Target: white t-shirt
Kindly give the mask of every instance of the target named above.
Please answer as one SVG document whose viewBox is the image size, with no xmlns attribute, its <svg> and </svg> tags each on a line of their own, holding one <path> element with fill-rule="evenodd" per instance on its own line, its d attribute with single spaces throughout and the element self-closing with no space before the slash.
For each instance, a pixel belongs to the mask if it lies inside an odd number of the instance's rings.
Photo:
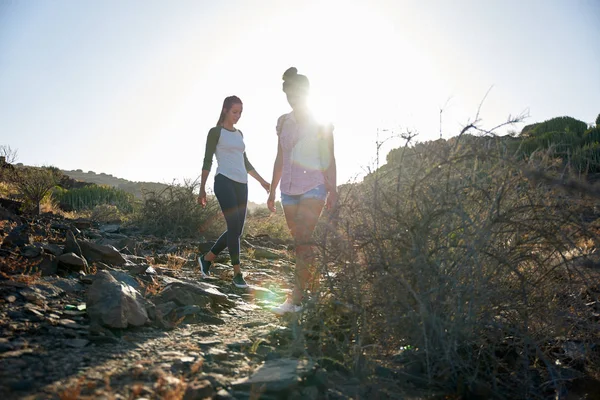
<svg viewBox="0 0 600 400">
<path fill-rule="evenodd" d="M 248 172 L 246 168 L 244 160 L 245 144 L 241 132 L 237 130 L 233 132 L 221 127 L 221 132 L 219 140 L 216 147 L 215 153 L 218 164 L 216 174 L 222 174 L 228 178 L 240 183 L 248 183 Z"/>
</svg>

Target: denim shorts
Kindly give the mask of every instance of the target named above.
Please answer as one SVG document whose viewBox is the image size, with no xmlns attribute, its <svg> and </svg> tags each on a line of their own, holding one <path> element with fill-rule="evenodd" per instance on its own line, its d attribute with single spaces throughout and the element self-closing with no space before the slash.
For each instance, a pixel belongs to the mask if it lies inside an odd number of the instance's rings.
<svg viewBox="0 0 600 400">
<path fill-rule="evenodd" d="M 298 205 L 302 200 L 309 199 L 317 199 L 325 202 L 327 195 L 326 185 L 322 184 L 302 194 L 296 195 L 290 195 L 281 193 L 281 202 L 283 206 L 292 205 Z"/>
</svg>

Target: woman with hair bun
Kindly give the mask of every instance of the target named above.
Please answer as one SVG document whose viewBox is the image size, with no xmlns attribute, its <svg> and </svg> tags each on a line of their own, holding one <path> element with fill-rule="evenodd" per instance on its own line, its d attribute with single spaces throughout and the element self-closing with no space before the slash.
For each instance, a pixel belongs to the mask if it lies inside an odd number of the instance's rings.
<svg viewBox="0 0 600 400">
<path fill-rule="evenodd" d="M 245 151 L 245 145 L 242 132 L 233 126 L 239 121 L 243 110 L 243 103 L 236 95 L 225 98 L 217 125 L 209 131 L 206 143 L 206 148 L 202 171 L 200 193 L 197 201 L 205 208 L 207 201 L 205 186 L 212 165 L 213 155 L 217 158 L 217 168 L 214 180 L 214 192 L 226 220 L 227 229 L 218 239 L 208 253 L 198 258 L 202 277 L 208 277 L 210 273 L 210 268 L 217 255 L 227 247 L 229 252 L 234 271 L 233 283 L 236 287 L 243 288 L 248 287 L 240 269 L 240 239 L 245 222 L 248 197 L 247 176 L 250 175 L 258 181 L 269 194 L 270 184 L 259 175 L 248 160 Z"/>
<path fill-rule="evenodd" d="M 307 285 L 311 278 L 310 267 L 314 260 L 312 248 L 312 235 L 324 206 L 332 208 L 337 200 L 336 181 L 336 165 L 334 151 L 333 126 L 319 124 L 308 106 L 310 84 L 307 76 L 299 74 L 295 67 L 290 67 L 283 75 L 283 90 L 292 111 L 279 117 L 277 124 L 278 147 L 271 184 L 271 190 L 267 203 L 270 210 L 275 213 L 275 192 L 280 183 L 281 200 L 287 224 L 293 237 L 296 255 L 295 282 L 293 291 L 283 304 L 270 310 L 278 315 L 301 311 Z"/>
</svg>

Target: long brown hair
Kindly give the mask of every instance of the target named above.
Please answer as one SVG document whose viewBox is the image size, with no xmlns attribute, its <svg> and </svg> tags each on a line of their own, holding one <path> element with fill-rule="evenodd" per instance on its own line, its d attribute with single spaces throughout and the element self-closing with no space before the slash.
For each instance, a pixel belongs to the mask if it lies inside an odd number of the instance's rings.
<svg viewBox="0 0 600 400">
<path fill-rule="evenodd" d="M 240 98 L 236 96 L 232 95 L 234 96 L 229 96 L 225 98 L 223 104 L 221 112 L 216 126 L 220 126 L 223 124 L 226 113 L 229 111 L 234 104 L 243 104 Z"/>
</svg>

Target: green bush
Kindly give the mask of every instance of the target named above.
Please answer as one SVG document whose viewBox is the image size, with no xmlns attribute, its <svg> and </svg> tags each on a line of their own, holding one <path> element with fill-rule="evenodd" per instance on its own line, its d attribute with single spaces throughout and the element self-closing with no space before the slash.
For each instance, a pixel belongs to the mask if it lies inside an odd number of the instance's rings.
<svg viewBox="0 0 600 400">
<path fill-rule="evenodd" d="M 540 136 L 548 132 L 571 132 L 580 135 L 588 128 L 586 123 L 571 117 L 557 117 L 546 121 L 526 126 L 521 130 L 521 136 L 534 137 Z"/>
<path fill-rule="evenodd" d="M 523 129 L 517 151 L 525 159 L 532 156 L 535 152 L 544 151 L 551 149 L 554 155 L 562 160 L 562 168 L 571 168 L 578 173 L 600 173 L 600 166 L 597 161 L 600 156 L 600 149 L 597 145 L 600 141 L 600 130 L 598 126 L 588 129 L 585 123 L 569 117 L 553 118 L 545 122 L 527 126 Z"/>
</svg>

